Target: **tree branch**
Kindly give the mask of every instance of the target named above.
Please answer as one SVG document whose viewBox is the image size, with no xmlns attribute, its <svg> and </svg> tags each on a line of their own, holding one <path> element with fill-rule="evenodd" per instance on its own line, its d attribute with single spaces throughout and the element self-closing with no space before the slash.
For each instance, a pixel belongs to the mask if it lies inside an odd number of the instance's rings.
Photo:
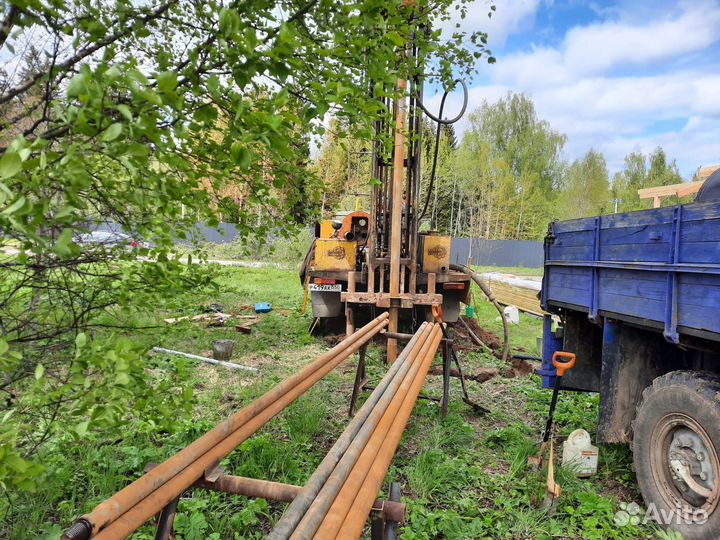
<svg viewBox="0 0 720 540">
<path fill-rule="evenodd" d="M 0 47 L 2 47 L 6 41 L 9 36 L 12 29 L 15 23 L 16 17 L 20 14 L 20 9 L 15 5 L 11 5 L 11 6 L 0 28 Z"/>
<path fill-rule="evenodd" d="M 125 22 L 122 29 L 80 50 L 62 62 L 58 63 L 54 68 L 58 70 L 66 70 L 101 49 L 109 45 L 130 34 L 134 31 L 134 24 L 129 22 Z M 51 71 L 43 71 L 35 74 L 24 82 L 13 88 L 0 97 L 0 104 L 6 103 L 18 95 L 28 90 L 42 78 L 51 75 Z M 166 12 L 170 7 L 178 2 L 178 0 L 171 0 L 146 15 L 138 18 L 138 22 L 146 24 L 158 18 Z"/>
</svg>

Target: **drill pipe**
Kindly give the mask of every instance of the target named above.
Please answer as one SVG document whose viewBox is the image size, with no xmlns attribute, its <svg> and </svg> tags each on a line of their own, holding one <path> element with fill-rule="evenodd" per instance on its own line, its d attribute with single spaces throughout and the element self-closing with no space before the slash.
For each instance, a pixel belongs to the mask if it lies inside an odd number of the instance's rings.
<svg viewBox="0 0 720 540">
<path fill-rule="evenodd" d="M 387 314 L 384 313 L 311 363 L 299 372 L 287 379 L 170 458 L 98 506 L 89 514 L 82 517 L 76 524 L 84 523 L 86 534 L 66 534 L 67 538 L 78 540 L 89 538 L 91 532 L 98 538 L 124 538 L 135 530 L 171 500 L 175 498 L 196 481 L 203 476 L 204 471 L 220 461 L 243 441 L 368 341 L 387 324 Z"/>
<path fill-rule="evenodd" d="M 314 533 L 315 538 L 325 539 L 334 538 L 353 506 L 358 503 L 356 497 L 373 466 L 380 458 L 380 453 L 387 441 L 395 436 L 401 436 L 406 422 L 396 423 L 397 418 L 406 401 L 414 405 L 442 336 L 439 325 L 435 325 L 425 346 L 419 353 L 413 364 L 413 369 L 404 379 L 401 387 L 394 396 L 391 404 L 383 414 L 381 419 L 348 476 L 316 531 L 312 531 L 308 538 Z M 384 478 L 390 460 L 382 471 L 382 478 Z M 393 447 L 389 459 L 394 455 L 395 446 Z M 417 390 L 413 393 L 415 386 Z"/>
<path fill-rule="evenodd" d="M 398 360 L 390 368 L 379 384 L 333 446 L 306 484 L 302 492 L 286 510 L 282 517 L 268 536 L 266 540 L 279 540 L 289 538 L 309 508 L 317 497 L 320 491 L 363 427 L 366 421 L 378 404 L 396 375 L 405 364 L 405 360 L 423 336 L 423 342 L 429 323 L 424 323 L 402 352 Z"/>
<path fill-rule="evenodd" d="M 406 391 L 420 364 L 421 351 L 426 347 L 435 330 L 435 324 L 428 324 L 422 331 L 419 338 L 403 360 L 403 367 L 397 373 L 368 418 L 364 423 L 362 428 L 330 476 L 290 537 L 292 539 L 302 539 L 311 538 L 326 515 L 337 495 L 342 489 L 357 461 L 367 445 L 377 434 L 377 428 L 383 417 L 391 411 L 393 402 Z"/>
<path fill-rule="evenodd" d="M 438 333 L 426 353 L 419 373 L 413 382 L 412 387 L 405 397 L 400 410 L 393 420 L 388 436 L 383 440 L 382 445 L 362 485 L 350 507 L 335 538 L 340 539 L 357 539 L 361 537 L 362 531 L 372 507 L 372 501 L 381 488 L 388 469 L 396 451 L 403 433 L 414 407 L 428 371 L 443 335 Z"/>
</svg>

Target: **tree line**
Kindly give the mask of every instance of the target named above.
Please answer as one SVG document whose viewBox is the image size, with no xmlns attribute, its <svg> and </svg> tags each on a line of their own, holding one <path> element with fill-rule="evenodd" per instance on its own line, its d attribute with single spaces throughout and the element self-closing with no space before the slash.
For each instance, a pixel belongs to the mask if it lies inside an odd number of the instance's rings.
<svg viewBox="0 0 720 540">
<path fill-rule="evenodd" d="M 601 152 L 591 148 L 582 156 L 570 162 L 562 156 L 567 138 L 538 116 L 532 99 L 523 93 L 509 93 L 495 103 L 485 102 L 468 116 L 469 126 L 459 141 L 452 125 L 443 126 L 439 143 L 437 173 L 431 188 L 429 181 L 435 143 L 434 124 L 426 122 L 423 129 L 423 204 L 427 199 L 428 209 L 422 227 L 448 234 L 493 239 L 541 240 L 552 219 L 567 219 L 650 208 L 652 201 L 639 199 L 638 189 L 683 182 L 675 160 L 670 160 L 661 146 L 648 155 L 639 152 L 627 154 L 622 169 L 611 178 L 605 158 Z M 370 191 L 370 144 L 348 135 L 348 126 L 335 119 L 325 137 L 324 142 L 312 167 L 325 185 L 325 214 L 350 209 L 359 193 L 366 194 Z M 367 209 L 370 199 L 360 196 L 361 204 Z M 663 204 L 676 204 L 678 199 L 670 197 Z"/>
</svg>

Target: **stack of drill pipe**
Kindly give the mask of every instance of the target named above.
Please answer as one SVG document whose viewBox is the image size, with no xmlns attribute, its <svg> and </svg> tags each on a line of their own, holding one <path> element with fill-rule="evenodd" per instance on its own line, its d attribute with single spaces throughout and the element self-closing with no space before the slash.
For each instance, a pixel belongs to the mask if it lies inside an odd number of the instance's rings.
<svg viewBox="0 0 720 540">
<path fill-rule="evenodd" d="M 386 473 L 423 384 L 442 337 L 440 325 L 425 322 L 412 339 L 336 443 L 270 534 L 267 540 L 349 538 L 359 538 L 374 501 L 381 488 Z"/>
<path fill-rule="evenodd" d="M 218 426 L 95 508 L 91 513 L 84 516 L 65 534 L 64 538 L 79 540 L 90 538 L 96 540 L 125 538 L 187 489 L 244 441 L 357 350 L 387 325 L 388 313 L 383 313 L 291 377 L 285 380 Z"/>
</svg>

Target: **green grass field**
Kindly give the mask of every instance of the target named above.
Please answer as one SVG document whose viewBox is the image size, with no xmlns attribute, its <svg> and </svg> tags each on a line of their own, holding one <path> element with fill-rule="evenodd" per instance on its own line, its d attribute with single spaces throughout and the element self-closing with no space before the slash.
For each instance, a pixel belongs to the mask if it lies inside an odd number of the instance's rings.
<svg viewBox="0 0 720 540">
<path fill-rule="evenodd" d="M 121 439 L 90 441 L 81 447 L 45 448 L 41 457 L 48 469 L 40 491 L 0 503 L 0 538 L 55 538 L 76 518 L 142 474 L 145 464 L 164 460 L 328 348 L 325 342 L 306 333 L 312 317 L 299 314 L 303 293 L 296 272 L 269 268 L 220 268 L 217 287 L 167 300 L 151 315 L 132 321 L 145 329 L 133 331 L 131 336 L 144 344 L 208 355 L 213 339 L 230 338 L 238 341 L 232 361 L 260 368 L 259 376 L 171 357 L 157 357 L 151 366 L 158 378 L 170 370 L 178 373 L 195 395 L 191 411 L 179 411 L 176 431 L 164 432 L 149 423 L 132 422 Z M 514 378 L 497 377 L 483 384 L 469 381 L 470 394 L 491 412 L 479 417 L 462 402 L 458 380 L 453 380 L 450 414 L 441 421 L 437 404 L 419 400 L 384 485 L 396 480 L 403 484 L 403 496 L 409 507 L 409 518 L 401 533 L 404 539 L 476 538 L 509 539 L 627 539 L 659 537 L 652 529 L 634 525 L 619 527 L 612 520 L 621 502 L 639 501 L 628 447 L 602 447 L 599 474 L 590 480 L 579 480 L 562 468 L 558 474 L 564 492 L 553 517 L 538 509 L 544 486 L 544 476 L 527 472 L 526 461 L 538 442 L 551 396 L 536 377 Z M 347 423 L 347 410 L 354 374 L 354 361 L 347 361 L 222 462 L 227 473 L 303 485 Z M 175 525 L 178 540 L 263 538 L 286 505 L 197 490 L 182 499 Z M 226 312 L 237 312 L 256 301 L 271 301 L 275 311 L 262 317 L 249 336 L 230 327 L 208 328 L 201 322 L 162 323 L 162 318 L 197 314 L 211 303 L 219 303 Z M 596 395 L 562 394 L 556 419 L 562 436 L 581 426 L 594 436 L 598 402 Z M 523 316 L 521 325 L 512 328 L 512 349 L 536 355 L 536 339 L 541 333 L 541 320 Z M 495 310 L 476 293 L 480 325 L 498 334 L 502 329 Z M 467 372 L 500 365 L 497 358 L 478 352 L 460 353 Z M 369 375 L 378 380 L 385 371 L 380 347 L 369 349 Z M 439 397 L 442 378 L 430 376 L 423 391 Z M 146 524 L 134 538 L 153 539 L 153 524 Z"/>
</svg>

